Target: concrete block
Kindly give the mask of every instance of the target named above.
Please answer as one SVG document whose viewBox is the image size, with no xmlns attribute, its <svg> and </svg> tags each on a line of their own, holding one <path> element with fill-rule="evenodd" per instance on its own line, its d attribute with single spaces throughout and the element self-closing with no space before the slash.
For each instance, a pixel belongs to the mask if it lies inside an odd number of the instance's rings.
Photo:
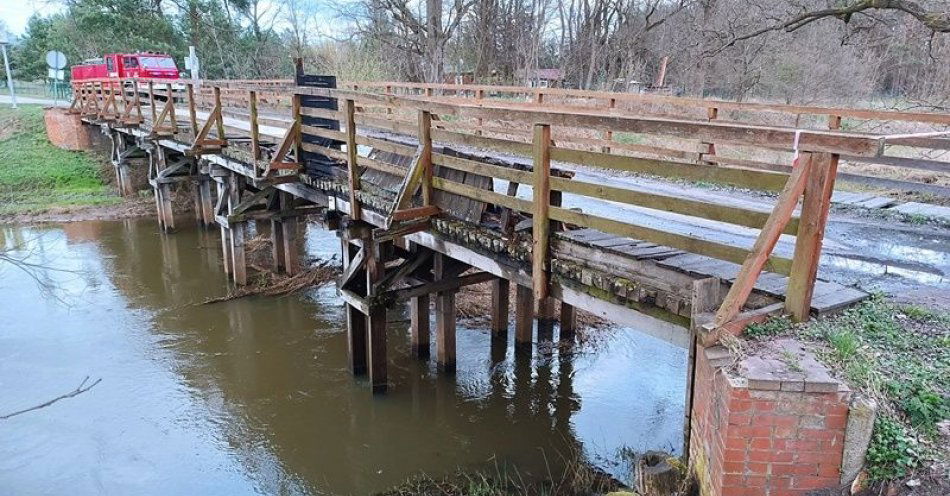
<svg viewBox="0 0 950 496">
<path fill-rule="evenodd" d="M 861 396 L 852 399 L 849 411 L 847 426 L 845 432 L 840 483 L 845 484 L 850 484 L 858 474 L 863 466 L 868 446 L 870 442 L 878 408 L 877 404 L 873 399 Z"/>
</svg>

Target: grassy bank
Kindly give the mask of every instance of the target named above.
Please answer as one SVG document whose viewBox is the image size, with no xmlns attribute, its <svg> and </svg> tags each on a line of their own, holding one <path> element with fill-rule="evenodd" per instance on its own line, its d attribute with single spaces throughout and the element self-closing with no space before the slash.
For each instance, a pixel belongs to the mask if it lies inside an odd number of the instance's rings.
<svg viewBox="0 0 950 496">
<path fill-rule="evenodd" d="M 53 209 L 68 209 L 76 207 L 115 204 L 122 201 L 103 183 L 101 173 L 102 165 L 95 157 L 87 153 L 66 151 L 53 146 L 46 138 L 42 107 L 33 105 L 24 105 L 17 109 L 6 107 L 0 108 L 0 215 L 43 212 Z"/>
<path fill-rule="evenodd" d="M 879 295 L 840 315 L 797 326 L 782 318 L 747 328 L 747 336 L 755 340 L 782 335 L 794 336 L 814 346 L 820 359 L 856 390 L 875 399 L 880 407 L 866 461 L 866 471 L 869 479 L 880 484 L 910 478 L 927 486 L 936 483 L 939 491 L 948 488 L 947 473 L 950 460 L 950 313 L 913 306 L 896 305 Z"/>
</svg>

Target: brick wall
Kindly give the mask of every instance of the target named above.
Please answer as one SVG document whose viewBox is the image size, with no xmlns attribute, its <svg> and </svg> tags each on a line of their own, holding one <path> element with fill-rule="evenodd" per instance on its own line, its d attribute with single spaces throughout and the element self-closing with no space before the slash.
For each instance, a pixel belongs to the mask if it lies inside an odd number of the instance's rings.
<svg viewBox="0 0 950 496">
<path fill-rule="evenodd" d="M 65 109 L 54 108 L 50 108 L 45 111 L 45 122 L 48 137 L 51 143 L 58 147 L 69 150 L 88 150 L 92 145 L 90 134 L 89 126 L 84 126 L 78 114 L 68 114 Z"/>
<path fill-rule="evenodd" d="M 849 392 L 835 382 L 833 388 L 826 375 L 813 383 L 803 380 L 763 379 L 742 377 L 745 368 L 740 364 L 738 373 L 728 373 L 723 369 L 733 361 L 723 357 L 720 349 L 700 349 L 697 354 L 690 445 L 691 469 L 698 480 L 703 495 L 802 495 L 818 489 L 835 487 L 839 485 L 845 431 L 847 424 Z"/>
</svg>

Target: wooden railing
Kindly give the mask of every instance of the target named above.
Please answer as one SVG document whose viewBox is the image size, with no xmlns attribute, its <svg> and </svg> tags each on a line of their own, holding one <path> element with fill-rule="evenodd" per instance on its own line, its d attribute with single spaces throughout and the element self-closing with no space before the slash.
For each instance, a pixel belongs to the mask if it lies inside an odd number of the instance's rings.
<svg viewBox="0 0 950 496">
<path fill-rule="evenodd" d="M 882 153 L 872 156 L 842 155 L 848 167 L 839 173 L 840 179 L 888 189 L 950 196 L 950 187 L 932 183 L 946 183 L 950 172 L 950 115 L 942 113 L 728 101 L 645 94 L 507 86 L 469 85 L 381 82 L 347 82 L 342 87 L 388 95 L 421 96 L 447 101 L 458 100 L 495 106 L 595 111 L 609 115 L 647 115 L 710 122 L 727 122 L 799 129 L 841 129 L 890 137 Z M 793 142 L 777 142 L 752 152 L 748 148 L 701 140 L 665 140 L 649 143 L 630 142 L 631 135 L 607 130 L 597 134 L 564 132 L 554 138 L 560 143 L 608 152 L 619 149 L 626 154 L 682 159 L 709 165 L 736 166 L 788 172 L 788 161 L 794 153 Z M 463 124 L 478 134 L 504 132 L 496 123 L 477 120 Z M 523 129 L 517 135 L 527 138 Z"/>
<path fill-rule="evenodd" d="M 427 218 L 441 213 L 432 192 L 441 191 L 520 212 L 532 217 L 532 241 L 529 254 L 535 305 L 538 309 L 550 291 L 552 223 L 593 229 L 741 264 L 740 272 L 708 330 L 712 340 L 722 331 L 734 332 L 763 314 L 741 312 L 762 270 L 790 275 L 784 309 L 798 320 L 808 317 L 837 166 L 841 157 L 878 158 L 884 146 L 893 142 L 943 146 L 944 137 L 910 137 L 758 125 L 714 119 L 699 120 L 566 106 L 514 105 L 487 98 L 490 87 L 465 87 L 476 96 L 466 99 L 437 97 L 427 87 L 418 95 L 390 94 L 349 89 L 298 86 L 276 90 L 271 82 L 257 88 L 251 81 L 218 85 L 133 80 L 129 81 L 94 81 L 75 85 L 75 111 L 103 120 L 150 128 L 153 136 L 190 140 L 192 154 L 231 153 L 226 129 L 250 145 L 250 157 L 238 159 L 254 164 L 255 180 L 296 181 L 306 153 L 335 160 L 347 170 L 346 196 L 351 217 L 359 221 L 365 208 L 375 209 L 397 236 L 425 227 Z M 551 162 L 607 171 L 706 182 L 768 192 L 777 196 L 771 211 L 575 179 L 552 173 Z M 754 244 L 723 241 L 627 219 L 622 220 L 564 208 L 557 199 L 564 193 L 599 200 L 643 207 L 756 229 Z M 635 154 L 611 141 L 623 132 L 670 142 L 695 142 L 769 150 L 795 148 L 796 157 L 775 170 L 734 167 L 728 164 L 709 165 L 708 153 L 700 164 L 674 149 Z M 386 206 L 363 204 L 361 179 L 365 169 L 379 170 L 403 179 L 394 201 Z M 532 186 L 531 199 L 479 188 L 433 174 L 434 166 Z M 363 156 L 356 151 L 359 144 L 411 158 L 408 167 Z M 515 157 L 509 160 L 486 161 L 446 154 L 435 143 L 461 149 L 488 150 L 480 154 Z M 782 233 L 796 236 L 793 256 L 773 251 Z M 300 101 L 313 98 L 336 99 L 339 110 L 311 108 Z M 603 138 L 584 138 L 580 147 L 571 138 L 582 130 Z M 549 90 L 537 93 L 537 103 L 543 103 Z M 273 126 L 280 132 L 261 133 L 262 126 Z M 417 207 L 410 201 L 421 191 Z M 378 131 L 388 131 L 398 136 L 383 136 Z M 280 93 L 265 99 L 262 93 Z"/>
</svg>

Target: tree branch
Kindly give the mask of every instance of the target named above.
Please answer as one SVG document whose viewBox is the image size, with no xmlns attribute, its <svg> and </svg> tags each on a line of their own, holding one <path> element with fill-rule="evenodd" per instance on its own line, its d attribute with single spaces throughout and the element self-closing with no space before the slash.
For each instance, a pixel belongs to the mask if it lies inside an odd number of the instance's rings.
<svg viewBox="0 0 950 496">
<path fill-rule="evenodd" d="M 61 400 L 74 397 L 89 390 L 101 382 L 101 378 L 97 379 L 87 386 L 85 385 L 89 380 L 89 376 L 86 376 L 76 389 L 70 392 L 57 397 L 38 405 L 18 411 L 0 416 L 0 420 L 6 420 L 12 417 L 47 407 Z"/>
</svg>

